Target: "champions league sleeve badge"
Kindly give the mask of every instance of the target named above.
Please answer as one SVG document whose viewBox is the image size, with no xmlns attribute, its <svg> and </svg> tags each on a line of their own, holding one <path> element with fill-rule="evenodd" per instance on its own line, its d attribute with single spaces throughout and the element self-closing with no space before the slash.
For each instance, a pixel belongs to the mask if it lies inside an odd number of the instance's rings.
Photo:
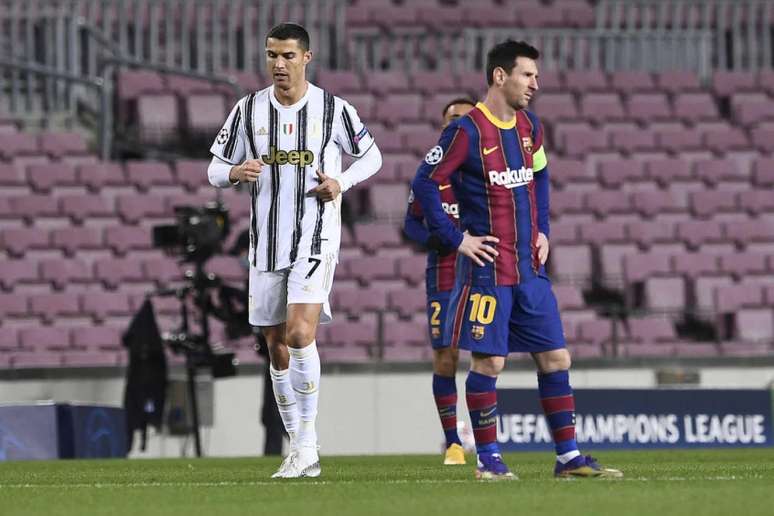
<svg viewBox="0 0 774 516">
<path fill-rule="evenodd" d="M 228 139 L 229 133 L 229 129 L 225 127 L 221 129 L 221 130 L 218 134 L 216 142 L 221 145 L 225 144 Z"/>
<path fill-rule="evenodd" d="M 442 147 L 437 145 L 430 150 L 427 154 L 425 158 L 425 162 L 429 165 L 435 165 L 441 161 L 443 157 L 444 153 Z"/>
</svg>

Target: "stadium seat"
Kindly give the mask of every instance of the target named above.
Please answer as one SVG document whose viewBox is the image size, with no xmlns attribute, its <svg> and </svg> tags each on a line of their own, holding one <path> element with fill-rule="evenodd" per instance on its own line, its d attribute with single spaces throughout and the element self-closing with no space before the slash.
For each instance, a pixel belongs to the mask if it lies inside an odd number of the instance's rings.
<svg viewBox="0 0 774 516">
<path fill-rule="evenodd" d="M 753 176 L 752 177 L 753 183 L 756 187 L 769 188 L 774 187 L 774 157 L 759 157 L 753 160 L 752 171 Z"/>
<path fill-rule="evenodd" d="M 98 250 L 104 248 L 104 242 L 101 228 L 87 227 L 64 227 L 53 229 L 51 233 L 51 244 L 55 248 L 61 249 L 68 256 L 72 256 L 80 250 Z"/>
<path fill-rule="evenodd" d="M 147 250 L 151 249 L 152 236 L 149 228 L 120 225 L 119 226 L 105 227 L 104 232 L 105 236 L 104 240 L 107 246 L 118 256 L 125 256 L 129 251 L 140 250 Z"/>
<path fill-rule="evenodd" d="M 608 140 L 606 136 L 602 131 L 596 130 L 586 123 L 575 123 L 568 123 L 556 124 L 554 132 L 554 139 L 557 149 L 569 157 L 581 157 L 591 152 L 606 150 L 608 146 Z"/>
<path fill-rule="evenodd" d="M 170 139 L 180 126 L 179 119 L 179 109 L 176 97 L 170 94 L 156 94 L 150 95 L 142 94 L 137 102 L 137 113 L 138 125 L 142 141 L 151 144 L 161 144 Z"/>
<path fill-rule="evenodd" d="M 40 317 L 43 322 L 47 324 L 52 324 L 57 317 L 75 317 L 81 315 L 81 310 L 78 295 L 68 292 L 60 292 L 62 293 L 38 294 L 32 294 L 30 297 L 30 314 Z"/>
<path fill-rule="evenodd" d="M 763 189 L 744 191 L 738 192 L 738 203 L 741 209 L 746 211 L 752 215 L 756 216 L 767 213 L 774 213 L 774 196 L 771 195 L 769 188 L 764 187 Z"/>
<path fill-rule="evenodd" d="M 60 214 L 58 199 L 44 194 L 32 194 L 20 197 L 10 199 L 11 207 L 16 214 L 22 217 L 30 224 L 38 220 L 42 217 L 58 217 Z"/>
<path fill-rule="evenodd" d="M 35 192 L 48 193 L 55 187 L 57 188 L 78 185 L 75 168 L 74 166 L 62 163 L 50 163 L 46 164 L 32 164 L 28 166 L 26 175 L 29 179 L 29 184 Z"/>
<path fill-rule="evenodd" d="M 175 93 L 182 99 L 191 98 L 197 95 L 211 93 L 213 90 L 213 83 L 201 79 L 173 74 L 168 74 L 164 77 L 166 85 L 166 90 Z"/>
<path fill-rule="evenodd" d="M 678 93 L 674 99 L 674 113 L 676 117 L 688 122 L 692 123 L 709 120 L 717 120 L 719 117 L 719 112 L 714 100 L 709 93 Z"/>
<path fill-rule="evenodd" d="M 90 283 L 93 279 L 92 272 L 88 263 L 82 260 L 74 259 L 67 260 L 57 259 L 40 260 L 40 274 L 42 279 L 48 282 L 58 290 L 63 290 L 72 283 Z"/>
<path fill-rule="evenodd" d="M 645 280 L 644 290 L 646 303 L 647 308 L 656 312 L 663 311 L 680 311 L 685 309 L 686 296 L 684 279 L 680 277 L 652 277 Z"/>
<path fill-rule="evenodd" d="M 412 254 L 412 255 L 401 257 L 396 260 L 396 264 L 398 276 L 412 285 L 424 285 L 425 275 L 425 269 L 427 261 L 427 258 L 425 254 Z"/>
<path fill-rule="evenodd" d="M 145 278 L 152 280 L 160 287 L 164 287 L 172 282 L 181 280 L 183 276 L 183 269 L 174 259 L 168 258 L 150 258 L 142 260 L 142 272 Z"/>
<path fill-rule="evenodd" d="M 41 152 L 39 145 L 37 135 L 28 133 L 2 133 L 0 136 L 0 159 L 9 160 L 18 156 L 39 156 Z"/>
<path fill-rule="evenodd" d="M 595 92 L 608 91 L 610 88 L 607 76 L 604 72 L 593 70 L 569 70 L 564 73 L 564 79 L 565 87 L 574 93 L 579 94 L 585 94 L 591 92 Z"/>
<path fill-rule="evenodd" d="M 774 152 L 774 123 L 770 122 L 760 124 L 756 127 L 752 129 L 750 133 L 752 142 L 755 148 L 770 155 Z"/>
<path fill-rule="evenodd" d="M 658 147 L 673 153 L 702 149 L 702 143 L 701 134 L 685 125 L 678 122 L 651 123 L 650 128 L 656 136 L 656 142 Z"/>
<path fill-rule="evenodd" d="M 632 244 L 608 244 L 602 245 L 599 251 L 599 269 L 596 274 L 599 281 L 603 283 L 614 285 L 619 285 L 623 278 L 623 257 L 629 255 L 637 254 L 637 247 Z"/>
<path fill-rule="evenodd" d="M 111 163 L 99 162 L 101 163 L 79 165 L 77 173 L 77 178 L 79 182 L 85 185 L 92 191 L 98 191 L 107 186 L 123 186 L 127 183 L 123 168 L 117 163 Z"/>
<path fill-rule="evenodd" d="M 716 96 L 721 97 L 727 97 L 735 93 L 750 91 L 754 91 L 757 87 L 757 82 L 755 73 L 751 71 L 725 70 L 714 70 L 711 80 L 711 89 Z"/>
<path fill-rule="evenodd" d="M 146 192 L 154 186 L 170 186 L 176 184 L 170 167 L 167 163 L 156 161 L 130 161 L 126 163 L 126 174 L 127 180 L 141 191 Z"/>
<path fill-rule="evenodd" d="M 532 104 L 531 109 L 544 121 L 549 121 L 552 123 L 562 120 L 576 120 L 581 118 L 573 96 L 568 93 L 540 93 Z"/>
<path fill-rule="evenodd" d="M 334 286 L 332 300 L 332 306 L 334 310 L 341 311 L 350 316 L 359 316 L 364 312 L 379 312 L 388 309 L 388 290 L 378 285 L 374 286 L 351 288 Z"/>
<path fill-rule="evenodd" d="M 377 102 L 374 115 L 377 120 L 393 126 L 404 123 L 421 121 L 421 116 L 422 98 L 417 94 L 406 93 L 402 94 L 391 94 L 381 101 Z"/>
<path fill-rule="evenodd" d="M 372 215 L 378 218 L 390 218 L 402 220 L 405 214 L 409 190 L 409 185 L 405 183 L 396 183 L 392 184 L 375 184 L 368 189 L 368 193 Z M 358 242 L 361 242 L 359 235 Z"/>
<path fill-rule="evenodd" d="M 124 101 L 136 99 L 143 93 L 159 93 L 166 90 L 166 86 L 161 75 L 155 71 L 145 70 L 121 70 L 116 81 L 118 98 Z"/>
<path fill-rule="evenodd" d="M 619 121 L 625 118 L 624 108 L 619 95 L 610 93 L 589 93 L 582 96 L 580 102 L 580 107 L 581 117 L 586 120 L 590 120 L 597 123 L 609 121 Z"/>
<path fill-rule="evenodd" d="M 724 212 L 738 212 L 740 208 L 737 204 L 737 196 L 736 192 L 730 191 L 716 191 L 709 190 L 705 191 L 690 192 L 689 196 L 692 213 L 699 218 L 710 218 Z"/>
<path fill-rule="evenodd" d="M 736 314 L 736 325 L 738 338 L 744 341 L 761 341 L 770 342 L 774 337 L 774 310 L 769 306 L 764 308 L 752 308 L 740 309 Z"/>
<path fill-rule="evenodd" d="M 652 74 L 646 71 L 630 70 L 622 70 L 611 73 L 610 79 L 612 87 L 620 93 L 626 95 L 630 95 L 642 92 L 649 93 L 653 91 L 656 87 L 654 78 Z"/>
<path fill-rule="evenodd" d="M 689 279 L 694 279 L 702 275 L 715 275 L 720 273 L 720 267 L 717 256 L 709 253 L 701 252 L 701 246 L 699 252 L 691 253 L 681 253 L 672 256 L 672 263 L 674 272 L 680 274 Z"/>
<path fill-rule="evenodd" d="M 162 195 L 146 194 L 143 195 L 131 194 L 117 196 L 115 200 L 116 206 L 116 211 L 123 221 L 128 224 L 136 224 L 149 218 L 155 218 L 168 217 L 172 215 L 171 211 L 167 210 L 165 199 Z"/>
<path fill-rule="evenodd" d="M 81 304 L 84 314 L 94 318 L 95 321 L 102 322 L 106 320 L 108 316 L 129 316 L 133 314 L 128 295 L 121 292 L 91 291 L 80 294 L 81 300 Z M 90 348 L 92 346 L 80 343 L 82 345 Z M 77 345 L 79 344 L 76 340 L 72 341 Z M 110 330 L 105 331 L 110 332 Z"/>
<path fill-rule="evenodd" d="M 655 75 L 657 88 L 668 93 L 673 94 L 685 92 L 701 91 L 701 85 L 695 72 L 684 70 L 672 70 L 658 73 Z"/>
<path fill-rule="evenodd" d="M 364 87 L 362 77 L 357 73 L 352 71 L 342 70 L 332 70 L 322 69 L 318 71 L 316 83 L 322 88 L 327 90 L 336 95 L 353 94 L 358 94 L 362 92 Z M 358 104 L 354 104 L 356 108 L 360 108 Z M 347 96 L 348 101 L 351 97 Z"/>
<path fill-rule="evenodd" d="M 110 217 L 115 213 L 108 197 L 91 194 L 83 194 L 81 195 L 67 195 L 60 198 L 62 213 L 70 218 L 76 224 L 82 224 L 85 220 L 100 217 Z"/>
<path fill-rule="evenodd" d="M 44 132 L 39 135 L 40 147 L 41 151 L 54 159 L 59 160 L 66 156 L 81 156 L 88 155 L 88 149 L 83 138 L 79 133 L 73 132 Z"/>
<path fill-rule="evenodd" d="M 589 280 L 592 275 L 592 270 L 591 251 L 589 245 L 558 245 L 552 246 L 550 259 L 552 274 L 558 281 L 568 281 L 581 283 Z"/>
<path fill-rule="evenodd" d="M 774 120 L 774 105 L 769 97 L 764 93 L 735 93 L 731 98 L 731 113 L 733 121 L 742 126 L 751 126 L 759 122 Z"/>
<path fill-rule="evenodd" d="M 12 327 L 0 327 L 0 353 L 7 353 L 19 350 L 20 347 L 18 331 L 19 332 L 18 328 Z"/>
<path fill-rule="evenodd" d="M 426 316 L 424 313 L 407 320 L 400 319 L 391 314 L 384 314 L 383 331 L 384 347 L 413 346 L 426 346 L 429 350 L 429 334 L 427 324 Z"/>
<path fill-rule="evenodd" d="M 714 308 L 717 313 L 721 314 L 736 313 L 740 308 L 753 307 L 757 308 L 764 305 L 764 289 L 757 287 L 751 287 L 750 285 L 732 284 L 733 285 L 720 286 L 715 289 L 714 294 Z"/>
<path fill-rule="evenodd" d="M 409 317 L 417 313 L 424 313 L 427 307 L 424 288 L 420 287 L 414 288 L 409 288 L 403 287 L 396 289 L 390 290 L 388 294 L 388 305 L 389 309 L 395 311 L 402 317 Z"/>
<path fill-rule="evenodd" d="M 375 280 L 395 279 L 396 274 L 395 261 L 392 256 L 377 255 L 371 256 L 366 256 L 359 258 L 355 258 L 348 260 L 348 267 L 351 276 L 366 285 Z M 393 232 L 395 228 L 391 228 Z"/>
<path fill-rule="evenodd" d="M 636 121 L 642 123 L 647 122 L 672 120 L 674 116 L 665 93 L 638 93 L 630 96 L 626 102 L 628 115 Z"/>
<path fill-rule="evenodd" d="M 406 79 L 406 75 L 401 71 L 375 71 L 364 75 L 366 91 L 371 92 L 383 97 L 389 94 L 402 93 L 409 91 L 409 83 Z"/>
<path fill-rule="evenodd" d="M 650 252 L 652 253 L 641 253 L 623 256 L 623 274 L 625 280 L 628 284 L 642 282 L 651 277 L 656 276 L 665 276 L 670 274 L 672 270 L 671 257 L 667 254 Z"/>
<path fill-rule="evenodd" d="M 688 220 L 677 224 L 677 231 L 676 235 L 678 239 L 683 241 L 692 249 L 696 249 L 703 244 L 708 243 L 716 243 L 726 241 L 722 222 L 711 220 Z"/>
<path fill-rule="evenodd" d="M 184 114 L 188 129 L 191 133 L 209 136 L 216 133 L 222 126 L 227 117 L 229 108 L 226 104 L 224 97 L 219 94 L 192 94 L 184 98 Z"/>
<path fill-rule="evenodd" d="M 636 343 L 643 345 L 648 345 L 668 343 L 672 343 L 678 339 L 672 321 L 664 318 L 652 318 L 629 318 L 626 323 L 629 331 L 629 337 Z"/>
<path fill-rule="evenodd" d="M 123 284 L 130 282 L 141 282 L 144 278 L 141 267 L 141 263 L 137 260 L 130 258 L 121 259 L 107 258 L 103 258 L 95 261 L 94 267 L 95 277 L 102 282 L 109 288 L 114 289 Z"/>
<path fill-rule="evenodd" d="M 36 227 L 29 227 L 27 228 L 12 228 L 4 229 L 0 234 L 2 241 L 3 247 L 12 257 L 23 257 L 29 250 L 47 250 L 50 246 L 50 239 L 49 230 Z"/>
<path fill-rule="evenodd" d="M 618 243 L 628 241 L 625 223 L 618 221 L 605 220 L 607 221 L 597 221 L 580 225 L 580 241 L 591 243 L 597 245 L 605 243 Z M 551 237 L 551 242 L 555 241 L 555 230 L 552 230 Z"/>
</svg>

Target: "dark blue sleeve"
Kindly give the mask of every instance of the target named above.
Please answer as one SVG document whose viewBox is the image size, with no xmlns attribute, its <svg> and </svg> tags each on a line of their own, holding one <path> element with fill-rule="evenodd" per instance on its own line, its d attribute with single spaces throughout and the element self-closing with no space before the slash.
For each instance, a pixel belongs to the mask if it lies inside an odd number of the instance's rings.
<svg viewBox="0 0 774 516">
<path fill-rule="evenodd" d="M 427 246 L 430 233 L 424 223 L 424 216 L 418 201 L 416 200 L 412 190 L 409 197 L 408 206 L 404 222 L 404 232 L 408 238 L 421 245 Z"/>
<path fill-rule="evenodd" d="M 538 229 L 548 237 L 550 229 L 550 214 L 549 210 L 550 192 L 550 184 L 548 166 L 535 173 L 535 184 L 538 219 Z"/>
<path fill-rule="evenodd" d="M 465 130 L 455 120 L 442 133 L 439 143 L 429 151 L 419 168 L 412 185 L 414 194 L 424 210 L 424 215 L 430 232 L 439 239 L 441 246 L 448 249 L 457 249 L 463 240 L 463 234 L 448 218 L 442 206 L 440 191 L 438 187 L 448 181 L 452 173 L 458 170 L 465 162 L 468 152 L 469 141 Z"/>
</svg>

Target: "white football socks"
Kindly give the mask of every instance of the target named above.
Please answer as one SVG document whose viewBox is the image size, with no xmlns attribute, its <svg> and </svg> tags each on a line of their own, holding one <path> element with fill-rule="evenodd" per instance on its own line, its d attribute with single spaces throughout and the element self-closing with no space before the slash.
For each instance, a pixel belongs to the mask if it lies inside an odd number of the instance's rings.
<svg viewBox="0 0 774 516">
<path fill-rule="evenodd" d="M 578 450 L 575 450 L 571 451 L 561 455 L 557 455 L 557 459 L 560 463 L 565 464 L 566 464 L 576 457 L 580 455 L 580 453 Z"/>
<path fill-rule="evenodd" d="M 277 370 L 270 364 L 270 372 L 274 394 L 278 409 L 285 428 L 290 438 L 291 446 L 294 446 L 299 424 L 299 414 L 296 397 L 295 393 L 291 384 L 290 375 L 290 369 L 281 370 Z"/>
<path fill-rule="evenodd" d="M 320 371 L 320 361 L 315 340 L 309 345 L 300 349 L 288 348 L 290 359 L 289 365 L 290 381 L 294 391 L 300 420 L 298 429 L 297 440 L 299 446 L 317 446 L 317 438 L 315 424 L 318 406 Z"/>
</svg>

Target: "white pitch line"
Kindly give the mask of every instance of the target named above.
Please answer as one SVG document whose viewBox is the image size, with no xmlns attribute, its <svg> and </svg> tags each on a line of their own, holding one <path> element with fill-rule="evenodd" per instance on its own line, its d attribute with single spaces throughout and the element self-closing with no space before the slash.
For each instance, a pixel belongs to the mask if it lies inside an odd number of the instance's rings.
<svg viewBox="0 0 774 516">
<path fill-rule="evenodd" d="M 96 489 L 178 487 L 234 487 L 277 486 L 284 485 L 282 480 L 270 481 L 232 482 L 225 481 L 219 482 L 143 482 L 125 483 L 37 484 L 26 483 L 22 484 L 0 484 L 0 489 L 59 489 L 63 488 Z M 367 484 L 446 484 L 479 483 L 474 479 L 420 479 L 414 480 L 408 479 L 374 480 L 361 481 L 349 480 L 336 481 L 299 479 L 296 483 L 302 483 L 306 485 Z M 681 477 L 664 477 L 660 478 L 634 477 L 603 479 L 598 480 L 616 482 L 679 482 L 702 481 L 741 481 L 763 479 L 762 475 L 744 476 L 733 476 Z M 544 482 L 549 479 L 519 479 L 514 482 Z M 563 481 L 585 481 L 585 479 L 568 478 Z M 492 483 L 492 481 L 483 481 L 483 483 Z"/>
</svg>

